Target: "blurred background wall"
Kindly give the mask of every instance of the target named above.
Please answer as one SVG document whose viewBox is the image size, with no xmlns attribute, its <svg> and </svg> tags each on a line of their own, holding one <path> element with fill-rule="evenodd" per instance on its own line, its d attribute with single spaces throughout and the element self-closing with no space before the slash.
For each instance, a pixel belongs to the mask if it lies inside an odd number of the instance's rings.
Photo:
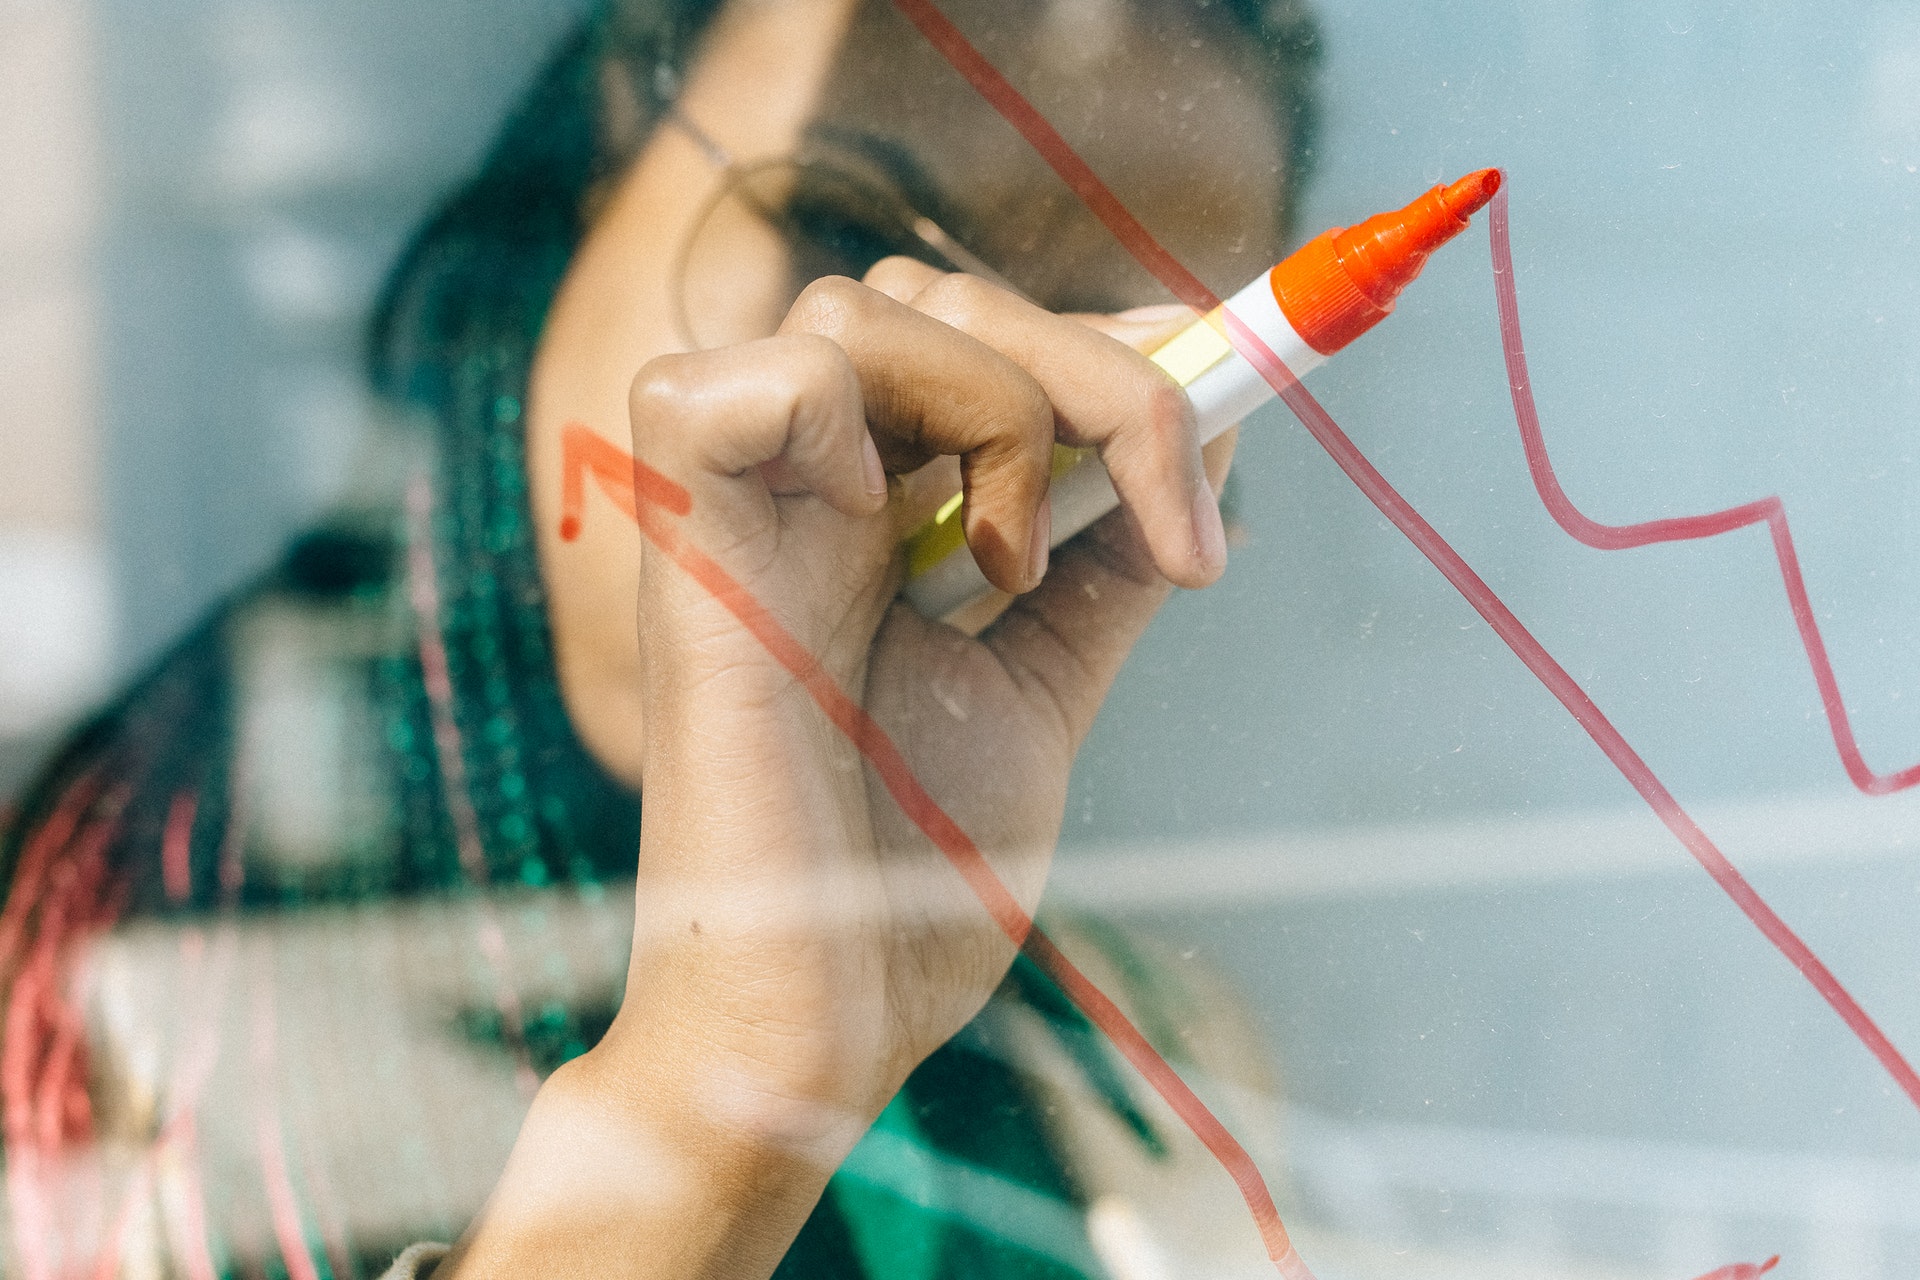
<svg viewBox="0 0 1920 1280">
<path fill-rule="evenodd" d="M 53 727 L 103 689 L 110 662 L 113 595 L 101 490 L 99 293 L 93 271 L 99 236 L 102 176 L 92 23 L 84 9 L 47 0 L 10 0 L 0 7 L 0 241 L 0 655 L 0 794 Z"/>
<path fill-rule="evenodd" d="M 471 167 L 539 62 L 586 7 L 585 0 L 424 0 L 397 5 L 360 0 L 197 0 L 162 6 L 115 0 L 0 0 L 0 542 L 0 795 L 65 721 L 150 660 L 218 596 L 264 565 L 288 536 L 341 491 L 367 411 L 358 346 L 370 298 L 408 231 Z"/>
</svg>

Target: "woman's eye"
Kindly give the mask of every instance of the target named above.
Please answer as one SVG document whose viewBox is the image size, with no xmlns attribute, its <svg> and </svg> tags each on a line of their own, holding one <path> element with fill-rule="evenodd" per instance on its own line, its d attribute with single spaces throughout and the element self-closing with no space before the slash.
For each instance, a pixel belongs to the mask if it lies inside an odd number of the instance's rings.
<svg viewBox="0 0 1920 1280">
<path fill-rule="evenodd" d="M 788 210 L 787 221 L 806 257 L 817 257 L 832 263 L 830 270 L 857 276 L 883 257 L 908 250 L 910 239 L 896 226 L 889 226 L 869 212 L 823 201 L 797 200 Z"/>
</svg>

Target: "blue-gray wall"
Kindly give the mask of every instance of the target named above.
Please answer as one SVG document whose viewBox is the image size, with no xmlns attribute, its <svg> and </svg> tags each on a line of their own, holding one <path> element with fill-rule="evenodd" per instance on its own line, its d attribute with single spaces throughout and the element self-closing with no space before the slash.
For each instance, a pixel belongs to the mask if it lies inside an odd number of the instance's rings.
<svg viewBox="0 0 1920 1280">
<path fill-rule="evenodd" d="M 585 5 L 585 0 L 243 0 L 163 6 L 100 0 L 95 7 L 107 173 L 107 223 L 100 258 L 105 376 L 103 436 L 110 527 L 121 606 L 121 669 L 139 665 L 205 609 L 210 600 L 261 567 L 287 536 L 343 490 L 366 413 L 358 366 L 360 330 L 376 285 L 410 229 L 473 165 L 510 104 Z"/>
</svg>

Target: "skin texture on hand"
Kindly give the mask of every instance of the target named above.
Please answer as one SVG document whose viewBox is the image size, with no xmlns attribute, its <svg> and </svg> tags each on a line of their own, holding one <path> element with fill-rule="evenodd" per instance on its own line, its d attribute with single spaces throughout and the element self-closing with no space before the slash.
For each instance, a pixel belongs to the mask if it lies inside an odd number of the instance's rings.
<svg viewBox="0 0 1920 1280">
<path fill-rule="evenodd" d="M 692 493 L 681 534 L 720 562 L 892 736 L 936 801 L 971 834 L 1029 908 L 1037 898 L 1057 831 L 1071 759 L 1121 661 L 1166 591 L 1159 563 L 1204 582 L 1220 571 L 1194 533 L 1193 492 L 1205 483 L 1190 414 L 1162 374 L 1127 346 L 1002 294 L 975 307 L 1015 315 L 1035 334 L 1053 329 L 1056 367 L 1035 372 L 999 349 L 851 282 L 822 282 L 800 301 L 780 338 L 725 351 L 657 360 L 635 381 L 635 455 Z M 974 1014 L 1012 959 L 1006 943 L 865 770 L 854 745 L 825 724 L 803 689 L 703 587 L 650 547 L 643 554 L 640 616 L 648 790 L 641 851 L 640 938 L 662 940 L 657 959 L 637 944 L 630 992 L 665 991 L 682 1011 L 702 1000 L 730 1043 L 777 1027 L 781 1048 L 766 1090 L 864 1116 L 876 1112 L 916 1063 Z M 859 479 L 869 429 L 883 457 L 906 446 L 979 453 L 1008 448 L 1007 439 L 971 438 L 983 416 L 1014 436 L 1035 388 L 1055 410 L 1096 387 L 1110 400 L 1096 426 L 1045 428 L 1036 485 L 970 495 L 979 525 L 1032 529 L 1053 435 L 1171 454 L 1148 496 L 1129 492 L 1126 520 L 1062 554 L 1053 572 L 976 640 L 922 618 L 896 599 L 895 524 Z M 1000 540 L 1004 577 L 1031 572 Z M 937 278 L 914 296 L 949 296 Z"/>
<path fill-rule="evenodd" d="M 722 564 L 890 734 L 933 797 L 969 832 L 1029 911 L 1044 885 L 1073 756 L 1122 660 L 1169 588 L 1163 565 L 1203 583 L 1222 567 L 1195 515 L 1197 490 L 1218 523 L 1185 401 L 1150 363 L 1121 341 L 971 281 L 960 287 L 916 264 L 886 263 L 873 276 L 887 291 L 839 280 L 815 285 L 774 340 L 651 362 L 633 382 L 634 455 L 691 492 L 683 534 Z M 648 785 L 628 999 L 603 1043 L 544 1089 L 499 1192 L 449 1274 L 604 1265 L 623 1256 L 662 1261 L 653 1235 L 692 1213 L 702 1230 L 672 1233 L 684 1263 L 659 1274 L 767 1274 L 838 1163 L 916 1064 L 974 1015 L 1005 973 L 1013 948 L 788 672 L 664 554 L 643 550 L 639 609 Z M 960 452 L 980 525 L 1032 529 L 1053 438 L 1100 446 L 1128 505 L 1061 550 L 1039 583 L 976 639 L 922 617 L 897 599 L 897 527 L 868 457 Z M 579 1195 L 555 1197 L 595 1144 L 634 1184 L 596 1175 Z M 1039 567 L 1008 556 L 996 568 L 1022 587 Z M 1019 473 L 1023 451 L 1040 453 L 1038 485 Z M 1008 476 L 966 462 L 995 449 Z M 1125 456 L 1158 460 L 1128 473 Z"/>
</svg>

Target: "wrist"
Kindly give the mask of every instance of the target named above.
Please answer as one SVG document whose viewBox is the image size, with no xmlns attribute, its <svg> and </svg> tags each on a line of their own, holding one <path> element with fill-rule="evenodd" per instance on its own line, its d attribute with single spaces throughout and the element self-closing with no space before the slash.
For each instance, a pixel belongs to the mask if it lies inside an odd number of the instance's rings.
<svg viewBox="0 0 1920 1280">
<path fill-rule="evenodd" d="M 626 1010 L 600 1044 L 556 1074 L 556 1103 L 589 1111 L 651 1134 L 673 1158 L 698 1167 L 705 1176 L 739 1184 L 812 1177 L 822 1186 L 862 1137 L 882 1107 L 846 1102 L 830 1093 L 801 1087 L 783 1051 L 791 1047 L 777 1032 L 690 1025 L 706 1019 L 629 1018 Z"/>
<path fill-rule="evenodd" d="M 671 1081 L 687 1114 L 703 1115 L 736 1139 L 810 1150 L 835 1163 L 851 1148 L 912 1069 L 884 973 L 891 936 L 885 886 L 872 870 L 872 834 L 865 829 L 864 796 L 788 794 L 776 783 L 759 788 L 751 815 L 739 803 L 668 785 L 650 793 L 641 839 L 633 947 L 622 1009 L 605 1038 L 579 1065 L 615 1091 L 626 1081 L 642 1082 L 657 1099 L 661 1081 Z"/>
<path fill-rule="evenodd" d="M 734 1104 L 731 1115 L 703 1103 L 711 1090 L 693 1079 L 698 1063 L 662 1064 L 636 1077 L 632 1060 L 594 1051 L 554 1072 L 537 1094 L 503 1175 L 480 1218 L 436 1274 L 436 1280 L 470 1276 L 650 1275 L 664 1280 L 770 1276 L 852 1143 L 791 1142 L 782 1126 L 792 1124 L 781 1106 Z"/>
</svg>

